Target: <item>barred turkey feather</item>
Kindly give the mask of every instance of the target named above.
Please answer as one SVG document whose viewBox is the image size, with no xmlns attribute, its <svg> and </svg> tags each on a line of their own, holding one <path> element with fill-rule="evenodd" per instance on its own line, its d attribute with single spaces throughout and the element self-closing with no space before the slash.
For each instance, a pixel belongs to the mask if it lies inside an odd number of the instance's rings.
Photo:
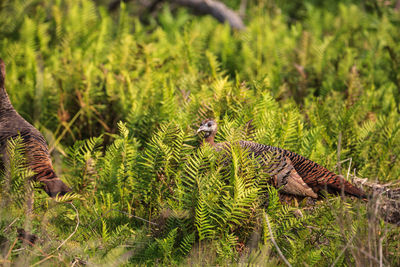
<svg viewBox="0 0 400 267">
<path fill-rule="evenodd" d="M 362 198 L 367 198 L 366 194 L 360 189 L 348 182 L 343 177 L 332 172 L 320 165 L 300 155 L 290 151 L 276 147 L 261 144 L 249 141 L 239 141 L 238 143 L 242 148 L 247 150 L 256 158 L 257 158 L 268 174 L 273 178 L 273 182 L 276 187 L 281 189 L 283 193 L 296 196 L 317 198 L 321 190 L 326 190 L 331 193 L 342 193 Z M 211 119 L 206 119 L 201 125 L 198 132 L 205 132 L 204 138 L 204 142 L 208 143 L 214 147 L 217 151 L 229 151 L 230 145 L 228 142 L 216 143 L 213 141 L 217 131 L 217 126 L 215 121 Z"/>
<path fill-rule="evenodd" d="M 296 173 L 304 183 L 316 193 L 323 189 L 333 192 L 339 192 L 344 191 L 344 193 L 358 197 L 365 198 L 366 196 L 364 192 L 347 181 L 343 177 L 328 170 L 324 167 L 296 153 L 276 147 L 256 143 L 247 141 L 240 141 L 240 145 L 244 148 L 248 149 L 257 156 L 261 156 L 266 153 L 273 153 L 275 159 L 281 161 L 285 167 L 294 169 Z M 289 193 L 291 192 L 285 191 Z"/>
<path fill-rule="evenodd" d="M 40 132 L 17 113 L 11 103 L 5 88 L 5 63 L 0 59 L 0 152 L 4 166 L 8 165 L 7 150 L 7 140 L 21 136 L 24 144 L 24 151 L 29 168 L 33 170 L 35 174 L 32 179 L 39 182 L 43 185 L 44 189 L 49 196 L 54 197 L 58 194 L 63 195 L 72 190 L 58 177 L 54 171 L 51 160 L 46 141 Z"/>
</svg>

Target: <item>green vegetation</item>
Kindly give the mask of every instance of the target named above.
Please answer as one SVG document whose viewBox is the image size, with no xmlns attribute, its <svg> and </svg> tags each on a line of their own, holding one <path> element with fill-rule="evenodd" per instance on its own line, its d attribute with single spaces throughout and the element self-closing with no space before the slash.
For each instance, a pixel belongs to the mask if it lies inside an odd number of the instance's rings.
<svg viewBox="0 0 400 267">
<path fill-rule="evenodd" d="M 49 199 L 45 193 L 36 188 L 33 215 L 26 214 L 25 180 L 31 173 L 23 167 L 20 140 L 15 140 L 9 148 L 12 160 L 11 185 L 2 173 L 0 180 L 0 264 L 77 265 L 87 263 L 96 265 L 177 264 L 219 265 L 234 264 L 285 265 L 271 241 L 271 231 L 282 253 L 293 266 L 355 266 L 400 265 L 400 230 L 377 217 L 374 203 L 331 196 L 310 207 L 305 203 L 289 206 L 280 203 L 277 190 L 267 185 L 267 179 L 241 150 L 234 150 L 232 164 L 226 171 L 218 162 L 218 156 L 208 146 L 200 148 L 195 131 L 202 118 L 213 117 L 219 121 L 218 141 L 248 139 L 294 151 L 346 176 L 347 172 L 382 182 L 396 182 L 400 176 L 400 13 L 382 1 L 338 1 L 323 5 L 309 1 L 248 1 L 246 31 L 235 32 L 208 16 L 196 17 L 184 9 L 176 9 L 164 4 L 155 17 L 149 14 L 144 22 L 135 14 L 135 4 L 123 4 L 114 14 L 90 0 L 10 0 L 0 2 L 0 56 L 7 64 L 6 86 L 12 102 L 20 114 L 39 129 L 48 140 L 57 172 L 78 194 L 69 197 L 71 203 Z M 38 235 L 41 240 L 33 247 L 15 241 L 18 226 Z M 256 129 L 251 136 L 246 135 L 244 129 L 250 119 Z M 239 7 L 239 1 L 226 1 L 233 8 Z"/>
</svg>

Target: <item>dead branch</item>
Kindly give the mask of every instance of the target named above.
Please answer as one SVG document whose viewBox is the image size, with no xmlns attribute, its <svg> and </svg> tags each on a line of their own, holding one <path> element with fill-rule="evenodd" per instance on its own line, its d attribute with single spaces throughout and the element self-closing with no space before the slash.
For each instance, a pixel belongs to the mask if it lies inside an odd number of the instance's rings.
<svg viewBox="0 0 400 267">
<path fill-rule="evenodd" d="M 380 214 L 383 218 L 386 221 L 393 224 L 400 225 L 400 188 L 397 187 L 398 185 L 391 183 L 381 184 L 374 182 L 368 181 L 368 178 L 360 178 L 353 175 L 352 180 L 354 184 L 362 188 L 367 192 L 369 192 L 371 196 L 377 200 L 376 204 Z"/>
<path fill-rule="evenodd" d="M 203 14 L 208 14 L 212 16 L 222 23 L 228 22 L 233 29 L 242 30 L 246 27 L 245 26 L 241 18 L 236 12 L 229 8 L 224 4 L 215 0 L 169 0 L 178 5 L 184 6 L 192 9 L 196 12 Z"/>
<path fill-rule="evenodd" d="M 368 192 L 375 194 L 381 194 L 387 197 L 392 200 L 396 200 L 394 199 L 400 200 L 400 188 L 396 188 L 396 185 L 392 183 L 381 184 L 374 182 L 369 181 L 367 178 L 360 178 L 352 175 L 351 179 L 355 185 L 362 188 Z"/>
<path fill-rule="evenodd" d="M 212 16 L 222 23 L 228 22 L 232 28 L 237 30 L 241 30 L 246 29 L 241 17 L 234 11 L 228 7 L 223 3 L 216 0 L 169 0 L 169 2 L 178 6 L 183 6 L 192 9 L 195 13 L 204 14 L 208 14 Z M 166 1 L 160 0 L 146 1 L 142 0 L 139 2 L 147 8 L 150 13 L 154 11 L 157 5 Z M 109 5 L 109 10 L 114 10 L 119 6 L 121 2 L 127 2 L 130 0 L 113 0 Z M 243 5 L 242 9 L 245 7 Z"/>
</svg>

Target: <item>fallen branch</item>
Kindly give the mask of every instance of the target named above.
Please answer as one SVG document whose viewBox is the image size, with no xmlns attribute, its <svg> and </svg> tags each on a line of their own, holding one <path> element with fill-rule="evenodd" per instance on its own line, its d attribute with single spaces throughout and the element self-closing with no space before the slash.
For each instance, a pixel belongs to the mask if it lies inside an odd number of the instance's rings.
<svg viewBox="0 0 400 267">
<path fill-rule="evenodd" d="M 246 29 L 241 17 L 233 10 L 228 7 L 223 3 L 216 0 L 169 0 L 169 2 L 179 6 L 183 6 L 192 9 L 197 13 L 202 14 L 208 14 L 212 16 L 222 23 L 228 22 L 232 28 L 237 30 L 241 30 Z M 144 6 L 151 12 L 154 10 L 157 5 L 165 1 L 161 0 L 155 0 L 151 1 L 141 1 Z M 109 10 L 115 10 L 119 6 L 121 2 L 127 2 L 130 0 L 113 0 L 109 6 Z M 246 2 L 241 6 L 241 12 L 244 13 L 243 9 L 245 8 Z"/>
<path fill-rule="evenodd" d="M 236 12 L 229 8 L 224 4 L 215 0 L 169 0 L 173 3 L 193 9 L 193 10 L 202 14 L 208 14 L 212 16 L 222 23 L 228 22 L 233 29 L 242 30 L 246 28 L 240 16 Z"/>
</svg>

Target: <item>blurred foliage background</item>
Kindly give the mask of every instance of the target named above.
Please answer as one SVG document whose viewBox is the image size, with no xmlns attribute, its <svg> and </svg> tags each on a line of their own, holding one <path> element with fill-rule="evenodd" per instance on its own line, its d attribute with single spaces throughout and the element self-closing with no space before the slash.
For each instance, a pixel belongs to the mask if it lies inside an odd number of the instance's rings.
<svg viewBox="0 0 400 267">
<path fill-rule="evenodd" d="M 6 88 L 17 111 L 44 134 L 51 150 L 57 172 L 79 195 L 72 197 L 72 203 L 55 203 L 39 190 L 35 191 L 35 211 L 29 216 L 22 200 L 0 209 L 0 237 L 1 263 L 82 265 L 179 264 L 243 264 L 284 265 L 271 241 L 271 232 L 285 256 L 293 266 L 359 265 L 374 266 L 380 263 L 395 266 L 400 264 L 399 229 L 377 218 L 374 204 L 331 196 L 311 208 L 302 203 L 292 206 L 282 205 L 278 200 L 277 191 L 266 184 L 267 177 L 263 177 L 240 150 L 233 153 L 234 160 L 228 173 L 220 169 L 213 151 L 199 147 L 195 131 L 202 120 L 209 117 L 216 118 L 220 125 L 218 141 L 243 139 L 243 127 L 252 119 L 256 130 L 251 140 L 292 150 L 344 175 L 351 173 L 379 182 L 397 182 L 400 175 L 400 12 L 395 1 L 370 0 L 366 1 L 275 1 L 248 0 L 244 13 L 245 31 L 236 31 L 208 16 L 196 16 L 189 10 L 163 0 L 151 11 L 146 1 L 128 1 L 109 11 L 110 1 L 72 0 L 2 0 L 0 4 L 0 54 L 7 66 Z M 42 238 L 41 242 L 33 247 L 16 243 L 16 226 L 28 228 Z M 13 176 L 19 200 L 26 176 L 17 171 Z M 239 11 L 242 0 L 223 1 L 232 9 Z M 0 203 L 9 203 L 12 194 L 0 190 Z M 270 230 L 266 222 L 267 217 L 272 225 Z"/>
</svg>

